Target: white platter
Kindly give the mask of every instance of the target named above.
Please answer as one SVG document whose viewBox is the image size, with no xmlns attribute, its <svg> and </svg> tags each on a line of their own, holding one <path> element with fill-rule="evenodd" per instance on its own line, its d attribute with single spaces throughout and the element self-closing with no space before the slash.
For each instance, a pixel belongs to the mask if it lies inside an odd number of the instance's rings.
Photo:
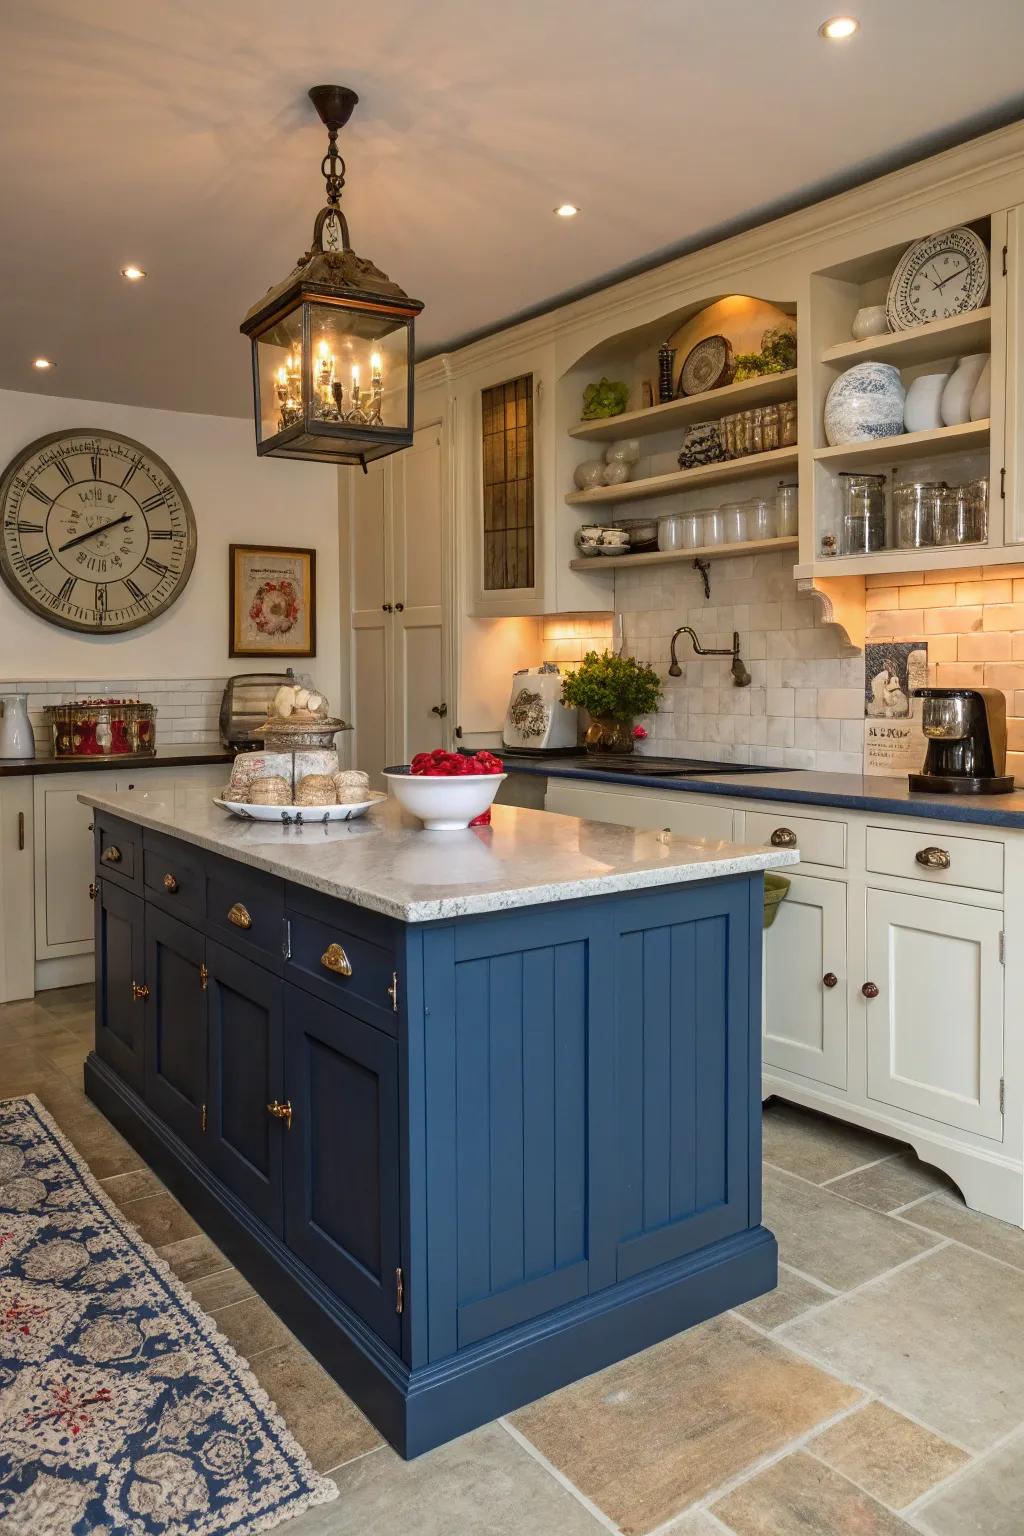
<svg viewBox="0 0 1024 1536">
<path fill-rule="evenodd" d="M 382 792 L 371 792 L 371 798 L 358 803 L 314 806 L 288 806 L 256 805 L 214 797 L 213 803 L 242 819 L 264 822 L 276 822 L 286 825 L 321 825 L 327 822 L 350 820 L 361 816 L 371 807 L 387 799 L 387 795 Z"/>
</svg>

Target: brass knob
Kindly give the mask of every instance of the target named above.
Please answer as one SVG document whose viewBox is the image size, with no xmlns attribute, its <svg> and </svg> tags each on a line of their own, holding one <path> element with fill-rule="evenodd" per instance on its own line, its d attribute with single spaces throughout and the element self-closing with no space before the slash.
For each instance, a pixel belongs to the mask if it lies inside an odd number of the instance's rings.
<svg viewBox="0 0 1024 1536">
<path fill-rule="evenodd" d="M 88 888 L 89 900 L 95 900 L 98 894 L 96 884 L 90 881 Z"/>
<path fill-rule="evenodd" d="M 933 869 L 950 869 L 951 859 L 948 850 L 935 846 L 926 846 L 918 851 L 915 856 L 916 862 L 923 867 Z"/>
<path fill-rule="evenodd" d="M 320 958 L 322 966 L 334 973 L 347 977 L 352 976 L 352 966 L 344 949 L 339 943 L 331 943 Z"/>
<path fill-rule="evenodd" d="M 871 981 L 867 981 L 862 986 L 861 990 L 864 997 L 868 999 L 875 999 L 879 994 L 879 990 L 878 985 Z"/>
<path fill-rule="evenodd" d="M 835 987 L 838 983 L 838 978 L 835 973 L 828 972 L 822 977 L 823 984 L 826 988 L 831 989 Z"/>
<path fill-rule="evenodd" d="M 235 903 L 229 909 L 227 915 L 228 919 L 233 925 L 246 930 L 252 928 L 252 919 L 246 907 L 240 903 Z"/>
<path fill-rule="evenodd" d="M 168 872 L 163 877 L 162 883 L 164 888 L 168 893 L 172 894 L 178 891 L 178 883 L 176 878 L 173 874 Z"/>
<path fill-rule="evenodd" d="M 101 856 L 103 861 L 113 864 L 122 861 L 122 856 L 121 851 L 114 845 L 109 845 L 103 852 Z"/>
<path fill-rule="evenodd" d="M 280 1101 L 275 1099 L 266 1106 L 268 1113 L 275 1118 L 283 1121 L 287 1130 L 291 1129 L 293 1112 L 290 1100 Z"/>
<path fill-rule="evenodd" d="M 132 996 L 133 1000 L 147 1000 L 150 995 L 150 990 L 148 986 L 144 984 L 139 984 L 133 981 L 132 984 Z"/>
<path fill-rule="evenodd" d="M 770 836 L 771 846 L 783 848 L 795 848 L 798 842 L 797 835 L 792 829 L 784 826 L 775 829 Z"/>
</svg>

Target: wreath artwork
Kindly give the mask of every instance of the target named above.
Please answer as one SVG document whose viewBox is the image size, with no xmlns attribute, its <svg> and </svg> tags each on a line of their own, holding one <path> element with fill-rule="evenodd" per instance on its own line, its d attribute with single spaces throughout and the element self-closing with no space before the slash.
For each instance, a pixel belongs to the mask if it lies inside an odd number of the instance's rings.
<svg viewBox="0 0 1024 1536">
<path fill-rule="evenodd" d="M 230 550 L 230 601 L 231 623 L 229 654 L 233 656 L 307 657 L 316 654 L 315 614 L 316 558 L 315 550 L 280 547 L 231 545 Z"/>
<path fill-rule="evenodd" d="M 270 581 L 263 583 L 258 589 L 249 610 L 250 617 L 260 635 L 287 634 L 299 619 L 300 608 L 294 584 L 286 578 L 278 582 Z"/>
</svg>

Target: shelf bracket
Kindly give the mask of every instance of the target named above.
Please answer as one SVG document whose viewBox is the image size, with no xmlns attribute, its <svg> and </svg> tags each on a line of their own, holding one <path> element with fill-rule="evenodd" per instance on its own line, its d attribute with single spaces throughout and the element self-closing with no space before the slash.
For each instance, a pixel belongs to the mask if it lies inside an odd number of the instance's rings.
<svg viewBox="0 0 1024 1536">
<path fill-rule="evenodd" d="M 836 626 L 845 654 L 852 655 L 864 649 L 866 622 L 865 580 L 863 576 L 815 577 L 796 578 L 797 592 L 810 594 L 819 601 L 821 623 Z"/>
<path fill-rule="evenodd" d="M 706 601 L 710 601 L 711 592 L 709 575 L 710 571 L 710 562 L 696 557 L 693 562 L 693 568 L 699 572 L 703 581 L 705 597 Z"/>
</svg>

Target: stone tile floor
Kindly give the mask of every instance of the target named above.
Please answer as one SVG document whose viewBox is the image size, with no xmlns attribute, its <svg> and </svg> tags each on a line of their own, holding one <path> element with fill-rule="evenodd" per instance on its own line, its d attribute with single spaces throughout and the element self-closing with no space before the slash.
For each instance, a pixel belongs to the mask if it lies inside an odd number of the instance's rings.
<svg viewBox="0 0 1024 1536">
<path fill-rule="evenodd" d="M 71 988 L 0 1008 L 0 1096 L 37 1093 L 113 1197 L 246 1358 L 318 1468 L 334 1475 L 341 1497 L 281 1527 L 299 1536 L 595 1536 L 602 1531 L 664 1536 L 1020 1536 L 1024 1529 L 1024 1233 L 969 1211 L 948 1181 L 896 1143 L 778 1102 L 765 1112 L 765 1213 L 780 1242 L 782 1265 L 777 1291 L 520 1410 L 412 1463 L 402 1462 L 83 1094 L 81 1068 L 92 1034 L 91 989 Z"/>
</svg>

